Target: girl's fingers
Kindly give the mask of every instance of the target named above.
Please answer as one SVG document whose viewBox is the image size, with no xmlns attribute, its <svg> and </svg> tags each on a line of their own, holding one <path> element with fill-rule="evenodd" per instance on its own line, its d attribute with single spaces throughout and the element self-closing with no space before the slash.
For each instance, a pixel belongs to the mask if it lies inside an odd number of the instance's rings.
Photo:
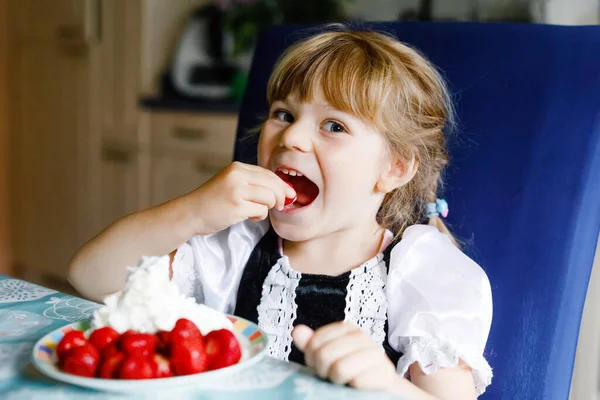
<svg viewBox="0 0 600 400">
<path fill-rule="evenodd" d="M 266 219 L 268 216 L 269 208 L 265 205 L 251 202 L 247 202 L 244 206 L 245 217 L 254 221 L 260 221 Z"/>
<path fill-rule="evenodd" d="M 283 201 L 286 197 L 288 198 L 292 198 L 296 197 L 296 193 L 293 188 L 284 181 L 276 174 L 274 172 L 264 168 L 253 165 L 245 164 L 241 164 L 245 169 L 253 174 L 257 179 L 262 181 L 261 176 L 268 180 L 268 181 L 272 182 L 273 189 L 283 189 Z M 263 186 L 271 186 L 265 180 Z"/>
<path fill-rule="evenodd" d="M 349 384 L 360 389 L 381 389 L 390 385 L 396 374 L 395 368 L 385 354 L 383 348 L 374 343 L 371 338 L 354 325 L 349 323 L 340 322 L 327 325 L 315 331 L 304 325 L 296 326 L 292 334 L 295 343 L 299 350 L 304 351 L 306 364 L 315 368 L 318 375 L 323 378 L 328 378 L 333 382 L 339 384 Z"/>
<path fill-rule="evenodd" d="M 314 332 L 312 329 L 305 325 L 297 325 L 292 332 L 292 337 L 296 346 L 300 351 L 304 352 L 309 340 L 313 336 Z"/>
<path fill-rule="evenodd" d="M 367 349 L 373 350 L 375 345 L 371 338 L 361 331 L 353 331 L 343 336 L 325 343 L 323 346 L 313 352 L 312 361 L 318 374 L 322 378 L 326 378 L 329 374 L 329 370 L 334 363 L 354 353 Z"/>
<path fill-rule="evenodd" d="M 244 191 L 244 199 L 251 202 L 260 204 L 266 206 L 269 210 L 277 205 L 278 199 L 276 193 L 272 190 L 263 186 L 248 185 Z"/>
<path fill-rule="evenodd" d="M 309 340 L 304 351 L 305 355 L 305 361 L 307 365 L 314 366 L 314 353 L 328 342 L 335 340 L 351 332 L 358 331 L 358 327 L 352 324 L 343 322 L 338 322 L 329 324 L 316 330 L 314 334 Z"/>
<path fill-rule="evenodd" d="M 246 196 L 252 196 L 252 191 L 258 188 L 263 188 L 272 192 L 276 201 L 272 204 L 269 204 L 269 209 L 274 207 L 281 211 L 285 205 L 285 200 L 286 194 L 283 185 L 287 186 L 288 185 L 275 175 L 272 177 L 260 172 L 251 172 L 246 178 L 246 186 L 243 190 L 249 194 Z"/>
<path fill-rule="evenodd" d="M 391 366 L 383 364 L 388 360 L 383 360 L 381 355 L 375 353 L 380 350 L 373 347 L 367 348 L 363 348 L 348 355 L 336 361 L 329 367 L 328 376 L 332 382 L 343 385 L 349 383 L 354 380 L 358 384 L 367 385 L 370 383 L 375 386 L 370 380 L 379 381 L 380 377 L 369 372 L 378 369 L 389 369 Z M 356 381 L 362 375 L 367 375 L 371 378 L 361 381 Z M 365 388 L 365 386 L 355 386 L 361 388 Z"/>
</svg>

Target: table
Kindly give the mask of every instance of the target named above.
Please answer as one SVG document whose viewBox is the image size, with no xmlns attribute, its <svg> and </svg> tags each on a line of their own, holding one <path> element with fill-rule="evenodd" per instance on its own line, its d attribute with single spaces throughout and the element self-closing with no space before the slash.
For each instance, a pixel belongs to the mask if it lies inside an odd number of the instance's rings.
<svg viewBox="0 0 600 400">
<path fill-rule="evenodd" d="M 310 369 L 297 364 L 284 362 L 267 357 L 255 365 L 238 373 L 211 382 L 210 386 L 189 387 L 161 392 L 127 395 L 94 391 L 62 383 L 46 377 L 38 372 L 30 362 L 32 347 L 39 338 L 64 325 L 91 317 L 98 304 L 24 281 L 0 275 L 0 398 L 4 400 L 15 399 L 79 399 L 158 399 L 165 398 L 182 400 L 189 399 L 372 399 L 382 400 L 399 398 L 385 393 L 363 392 L 332 384 L 314 377 Z"/>
</svg>

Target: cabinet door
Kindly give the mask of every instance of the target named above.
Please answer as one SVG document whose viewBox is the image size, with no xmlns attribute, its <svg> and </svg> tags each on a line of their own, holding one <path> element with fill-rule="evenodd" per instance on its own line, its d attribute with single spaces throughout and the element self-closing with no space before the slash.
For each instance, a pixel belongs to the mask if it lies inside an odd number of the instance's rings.
<svg viewBox="0 0 600 400">
<path fill-rule="evenodd" d="M 102 0 L 101 5 L 102 20 L 101 41 L 98 47 L 97 58 L 96 82 L 98 91 L 98 110 L 97 120 L 101 127 L 101 133 L 102 137 L 112 141 L 120 141 L 124 143 L 138 143 L 138 127 L 139 112 L 137 108 L 139 93 L 140 57 L 140 38 L 141 34 L 140 15 L 140 0 Z"/>
<path fill-rule="evenodd" d="M 90 3 L 71 0 L 47 2 L 25 0 L 9 3 L 9 19 L 13 36 L 11 64 L 11 147 L 12 169 L 11 174 L 13 235 L 15 263 L 22 266 L 24 274 L 47 274 L 64 280 L 70 258 L 81 243 L 79 232 L 79 214 L 82 208 L 82 188 L 86 187 L 87 109 L 89 96 L 88 85 L 88 73 L 90 44 L 82 33 L 87 31 L 84 5 Z M 31 32 L 24 28 L 25 20 Z M 45 12 L 51 3 L 52 10 Z"/>
<path fill-rule="evenodd" d="M 54 0 L 50 1 L 28 0 L 20 0 L 18 1 L 8 1 L 8 5 L 11 10 L 11 23 L 13 27 L 13 32 L 18 36 L 20 41 L 51 41 L 69 39 L 80 40 L 81 37 L 91 34 L 90 25 L 96 22 L 93 17 L 100 0 Z"/>
<path fill-rule="evenodd" d="M 201 159 L 183 158 L 178 159 L 172 156 L 164 155 L 159 155 L 153 158 L 152 165 L 152 204 L 157 205 L 187 193 L 200 186 L 217 173 L 218 169 L 203 163 Z"/>
<path fill-rule="evenodd" d="M 232 160 L 237 126 L 237 114 L 212 114 L 164 113 L 153 113 L 151 117 L 151 130 L 152 149 L 168 149 L 175 152 L 179 155 L 186 155 L 190 157 L 200 154 L 205 158 L 210 157 L 213 165 L 217 165 L 225 160 L 224 166 Z"/>
<path fill-rule="evenodd" d="M 100 226 L 96 228 L 99 230 L 119 219 L 134 212 L 138 211 L 139 201 L 139 182 L 138 175 L 139 169 L 138 154 L 133 150 L 114 147 L 104 147 L 102 151 L 101 184 Z"/>
<path fill-rule="evenodd" d="M 92 94 L 90 98 L 89 113 L 90 182 L 88 190 L 88 206 L 90 210 L 85 227 L 87 236 L 92 236 L 107 225 L 125 215 L 136 211 L 149 202 L 146 188 L 149 186 L 148 155 L 141 150 L 140 135 L 139 113 L 137 105 L 140 56 L 139 40 L 141 35 L 139 21 L 141 0 L 103 0 L 99 3 L 101 16 L 101 27 L 99 31 L 99 40 L 90 56 L 90 90 Z"/>
</svg>

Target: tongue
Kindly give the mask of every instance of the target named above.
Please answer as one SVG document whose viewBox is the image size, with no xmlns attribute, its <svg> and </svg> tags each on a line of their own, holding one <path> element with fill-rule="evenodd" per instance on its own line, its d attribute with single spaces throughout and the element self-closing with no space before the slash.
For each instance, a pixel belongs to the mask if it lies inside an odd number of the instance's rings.
<svg viewBox="0 0 600 400">
<path fill-rule="evenodd" d="M 304 177 L 293 176 L 289 178 L 289 182 L 297 193 L 297 199 L 295 203 L 301 206 L 309 205 L 317 197 L 319 190 L 317 186 L 313 182 L 308 179 Z"/>
</svg>

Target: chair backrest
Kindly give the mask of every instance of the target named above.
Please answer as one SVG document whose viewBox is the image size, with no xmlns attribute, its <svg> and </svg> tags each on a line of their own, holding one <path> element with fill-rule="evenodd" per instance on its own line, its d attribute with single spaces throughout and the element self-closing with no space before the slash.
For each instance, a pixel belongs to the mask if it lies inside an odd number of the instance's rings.
<svg viewBox="0 0 600 400">
<path fill-rule="evenodd" d="M 418 48 L 444 72 L 454 94 L 459 120 L 459 135 L 450 143 L 451 165 L 447 174 L 445 197 L 450 205 L 449 224 L 458 237 L 467 241 L 466 252 L 483 266 L 490 278 L 494 297 L 494 317 L 486 355 L 495 372 L 495 379 L 482 399 L 523 399 L 566 400 L 568 396 L 580 321 L 600 225 L 600 27 L 565 27 L 534 25 L 459 23 L 378 23 L 367 25 L 371 29 L 393 33 L 402 41 Z M 302 27 L 281 27 L 271 28 L 259 39 L 241 111 L 235 159 L 247 162 L 255 162 L 256 137 L 242 138 L 267 112 L 265 88 L 276 59 L 288 45 L 315 32 Z"/>
</svg>

